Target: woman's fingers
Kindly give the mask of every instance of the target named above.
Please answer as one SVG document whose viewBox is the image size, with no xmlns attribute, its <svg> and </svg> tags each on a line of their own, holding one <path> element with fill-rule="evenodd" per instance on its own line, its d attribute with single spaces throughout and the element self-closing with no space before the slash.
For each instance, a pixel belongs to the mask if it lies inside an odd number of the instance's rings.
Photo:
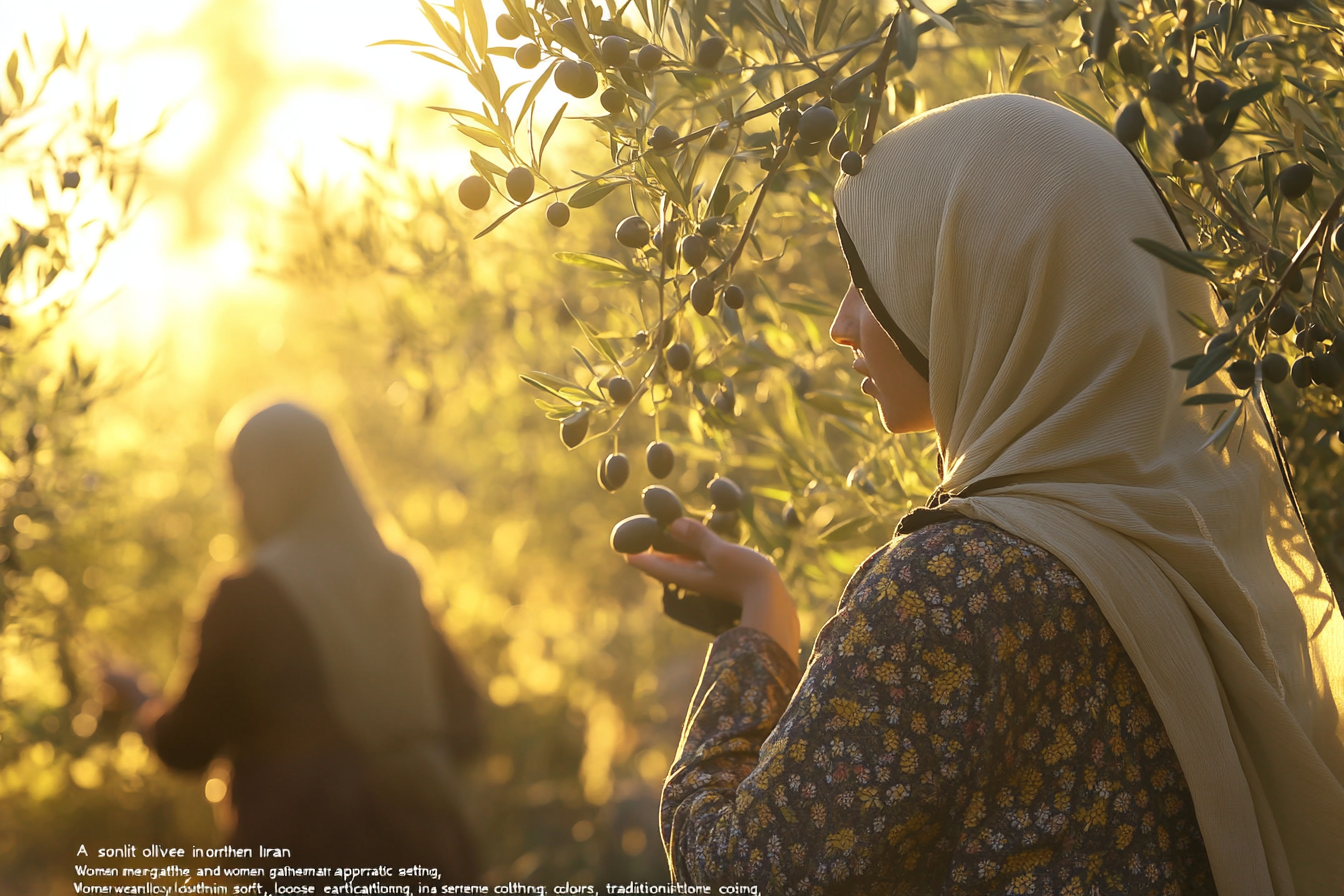
<svg viewBox="0 0 1344 896">
<path fill-rule="evenodd" d="M 723 584 L 720 576 L 709 566 L 703 562 L 673 555 L 649 551 L 645 553 L 625 555 L 628 563 L 660 581 L 670 582 L 693 592 L 732 599 L 731 595 L 723 594 Z"/>
</svg>

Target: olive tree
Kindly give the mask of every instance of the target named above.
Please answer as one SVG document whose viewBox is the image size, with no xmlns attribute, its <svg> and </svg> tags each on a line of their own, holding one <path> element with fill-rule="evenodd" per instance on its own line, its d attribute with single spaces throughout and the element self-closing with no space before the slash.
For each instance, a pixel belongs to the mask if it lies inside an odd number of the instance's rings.
<svg viewBox="0 0 1344 896">
<path fill-rule="evenodd" d="M 1216 376 L 1223 389 L 1192 395 L 1188 402 L 1225 404 L 1205 447 L 1221 452 L 1267 390 L 1299 489 L 1310 491 L 1306 521 L 1315 532 L 1338 523 L 1330 478 L 1338 458 L 1344 340 L 1338 278 L 1340 189 L 1341 27 L 1327 6 L 1314 0 L 1162 0 L 1020 3 L 961 0 L 939 12 L 922 0 L 898 0 L 888 16 L 827 0 L 800 10 L 769 0 L 688 3 L 509 0 L 491 29 L 480 0 L 460 0 L 453 6 L 420 5 L 437 41 L 392 41 L 463 74 L 481 101 L 440 109 L 478 147 L 457 197 L 469 210 L 495 210 L 476 237 L 494 234 L 531 206 L 558 230 L 576 214 L 604 214 L 614 239 L 554 254 L 557 261 L 593 270 L 592 288 L 615 290 L 596 314 L 575 315 L 583 338 L 568 369 L 524 374 L 569 450 L 599 443 L 598 486 L 617 491 L 641 462 L 654 479 L 665 477 L 679 458 L 746 484 L 740 500 L 732 483 L 687 499 L 721 533 L 741 538 L 741 527 L 793 577 L 822 582 L 813 538 L 834 570 L 852 569 L 854 556 L 833 548 L 877 537 L 936 483 L 928 435 L 885 437 L 823 333 L 846 277 L 832 238 L 830 189 L 839 171 L 857 174 L 875 137 L 917 111 L 987 89 L 1037 92 L 1068 106 L 1116 134 L 1148 169 L 1188 239 L 1189 252 L 1140 241 L 1166 262 L 1209 279 L 1228 320 L 1188 320 L 1209 337 L 1207 353 L 1177 362 L 1192 389 Z M 545 153 L 559 132 L 587 128 L 604 148 L 600 171 L 565 171 Z M 656 525 L 612 534 L 624 551 L 661 543 Z M 536 121 L 538 100 L 549 83 L 569 98 L 548 121 Z M 1337 544 L 1317 538 L 1328 572 L 1338 570 Z M 523 78 L 505 88 L 497 61 L 506 57 Z M 620 444 L 651 440 L 632 462 Z"/>
</svg>

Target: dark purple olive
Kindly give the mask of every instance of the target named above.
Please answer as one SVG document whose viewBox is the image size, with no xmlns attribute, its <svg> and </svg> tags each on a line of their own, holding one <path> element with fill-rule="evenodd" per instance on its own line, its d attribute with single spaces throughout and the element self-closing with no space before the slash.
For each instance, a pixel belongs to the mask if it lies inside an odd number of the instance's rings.
<svg viewBox="0 0 1344 896">
<path fill-rule="evenodd" d="M 1169 104 L 1179 101 L 1182 95 L 1184 80 L 1177 69 L 1167 66 L 1157 65 L 1148 76 L 1149 94 L 1154 100 Z"/>
<path fill-rule="evenodd" d="M 838 119 L 836 113 L 828 107 L 817 104 L 810 107 L 802 114 L 798 124 L 798 136 L 803 142 L 819 144 L 828 140 L 835 133 L 838 126 Z"/>
<path fill-rule="evenodd" d="M 867 73 L 856 73 L 845 78 L 835 84 L 831 89 L 830 96 L 833 101 L 842 104 L 852 103 L 857 97 L 867 76 Z"/>
<path fill-rule="evenodd" d="M 719 508 L 715 508 L 705 521 L 705 525 L 717 534 L 727 537 L 735 537 L 740 523 L 740 516 L 736 511 Z"/>
<path fill-rule="evenodd" d="M 1296 313 L 1292 307 L 1280 302 L 1269 315 L 1269 326 L 1271 331 L 1277 335 L 1283 335 L 1292 329 Z"/>
<path fill-rule="evenodd" d="M 696 49 L 696 65 L 701 68 L 708 69 L 715 69 L 725 54 L 728 44 L 722 37 L 712 36 L 700 41 Z"/>
<path fill-rule="evenodd" d="M 1248 389 L 1253 385 L 1255 373 L 1255 365 L 1251 360 L 1239 359 L 1230 364 L 1227 369 L 1234 386 L 1239 389 Z"/>
<path fill-rule="evenodd" d="M 646 466 L 650 474 L 659 479 L 666 478 L 672 471 L 675 459 L 674 451 L 669 443 L 659 441 L 650 442 L 646 449 Z"/>
<path fill-rule="evenodd" d="M 658 125 L 653 131 L 648 140 L 648 144 L 651 149 L 656 152 L 664 152 L 671 148 L 672 144 L 677 138 L 677 133 L 672 129 L 664 125 Z"/>
<path fill-rule="evenodd" d="M 579 411 L 562 421 L 561 428 L 561 437 L 564 444 L 571 449 L 582 443 L 587 434 L 589 425 L 589 410 L 586 409 Z"/>
<path fill-rule="evenodd" d="M 636 53 L 636 65 L 642 71 L 648 73 L 656 70 L 662 65 L 663 51 L 658 47 L 652 44 L 646 44 Z"/>
<path fill-rule="evenodd" d="M 610 535 L 610 543 L 613 550 L 625 554 L 635 554 L 644 552 L 652 546 L 654 540 L 661 531 L 657 521 L 653 517 L 641 514 L 628 517 L 617 523 L 613 528 Z"/>
<path fill-rule="evenodd" d="M 666 352 L 666 356 L 669 367 L 677 371 L 686 371 L 692 364 L 692 354 L 688 345 L 682 342 L 678 342 L 669 347 Z"/>
<path fill-rule="evenodd" d="M 648 244 L 650 237 L 649 224 L 636 215 L 627 217 L 618 223 L 615 233 L 616 239 L 620 244 L 629 248 L 638 249 Z"/>
<path fill-rule="evenodd" d="M 564 227 L 570 221 L 570 209 L 568 205 L 562 201 L 554 201 L 547 206 L 546 211 L 546 218 L 551 225 L 558 228 Z"/>
<path fill-rule="evenodd" d="M 1128 104 L 1121 108 L 1114 119 L 1114 132 L 1116 136 L 1122 143 L 1129 144 L 1135 142 L 1143 136 L 1146 126 L 1146 121 L 1143 111 L 1141 102 L 1136 101 Z"/>
<path fill-rule="evenodd" d="M 606 456 L 599 464 L 598 474 L 599 482 L 604 489 L 614 492 L 622 486 L 628 479 L 630 469 L 628 458 L 622 453 L 615 453 Z"/>
<path fill-rule="evenodd" d="M 787 107 L 780 111 L 778 122 L 779 132 L 781 137 L 788 132 L 796 128 L 803 114 L 796 108 Z"/>
<path fill-rule="evenodd" d="M 1197 110 L 1202 114 L 1206 114 L 1225 100 L 1229 93 L 1228 84 L 1216 78 L 1198 82 L 1195 88 L 1195 101 Z"/>
<path fill-rule="evenodd" d="M 609 35 L 602 40 L 599 46 L 599 56 L 604 65 L 614 68 L 618 68 L 628 63 L 630 56 L 628 41 L 624 38 L 616 35 Z"/>
<path fill-rule="evenodd" d="M 1329 388 L 1334 388 L 1339 385 L 1341 374 L 1344 370 L 1341 366 L 1337 358 L 1330 354 L 1319 354 L 1311 357 L 1311 377 L 1313 381 Z"/>
<path fill-rule="evenodd" d="M 659 525 L 664 527 L 683 515 L 683 507 L 677 495 L 670 489 L 661 485 L 650 485 L 645 488 L 641 495 L 643 505 L 646 512 L 658 521 Z"/>
<path fill-rule="evenodd" d="M 708 490 L 713 504 L 716 508 L 728 511 L 735 511 L 741 506 L 742 494 L 740 487 L 730 479 L 719 476 L 709 483 Z"/>
<path fill-rule="evenodd" d="M 828 152 L 835 160 L 840 160 L 850 148 L 849 142 L 842 129 L 838 130 L 832 137 L 828 144 Z"/>
<path fill-rule="evenodd" d="M 745 304 L 745 294 L 742 288 L 735 284 L 729 284 L 723 291 L 722 296 L 724 304 L 729 308 L 736 310 L 740 310 Z"/>
<path fill-rule="evenodd" d="M 1292 365 L 1291 372 L 1291 377 L 1294 384 L 1300 389 L 1304 389 L 1308 387 L 1312 381 L 1310 360 L 1308 356 L 1302 356 Z"/>
<path fill-rule="evenodd" d="M 785 507 L 782 514 L 782 521 L 787 528 L 796 528 L 802 525 L 802 521 L 799 514 L 793 504 L 789 503 Z"/>
<path fill-rule="evenodd" d="M 627 404 L 634 398 L 634 388 L 630 381 L 624 376 L 615 376 L 608 382 L 607 391 L 612 401 L 619 406 Z"/>
<path fill-rule="evenodd" d="M 1262 375 L 1264 379 L 1276 384 L 1281 382 L 1289 375 L 1289 366 L 1287 360 L 1283 355 L 1276 353 L 1268 353 L 1261 359 Z"/>
<path fill-rule="evenodd" d="M 857 152 L 852 150 L 844 153 L 840 161 L 840 165 L 843 172 L 850 177 L 857 176 L 861 171 L 863 167 L 863 157 Z"/>
<path fill-rule="evenodd" d="M 698 267 L 708 258 L 709 244 L 706 239 L 698 234 L 689 234 L 681 239 L 679 246 L 681 256 L 690 267 Z"/>
<path fill-rule="evenodd" d="M 1311 187 L 1314 180 L 1314 170 L 1310 164 L 1299 162 L 1284 168 L 1280 173 L 1278 179 L 1278 185 L 1281 192 L 1287 200 L 1296 200 L 1305 194 Z"/>
<path fill-rule="evenodd" d="M 1178 126 L 1173 132 L 1173 145 L 1182 158 L 1191 161 L 1199 161 L 1208 157 L 1214 151 L 1214 143 L 1205 127 L 1201 123 L 1187 122 Z"/>
</svg>

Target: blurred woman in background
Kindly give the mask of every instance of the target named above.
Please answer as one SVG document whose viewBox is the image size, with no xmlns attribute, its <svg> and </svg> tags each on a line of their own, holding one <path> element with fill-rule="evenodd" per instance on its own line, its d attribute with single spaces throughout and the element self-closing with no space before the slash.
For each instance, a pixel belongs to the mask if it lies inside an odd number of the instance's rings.
<svg viewBox="0 0 1344 896">
<path fill-rule="evenodd" d="M 227 755 L 233 763 L 232 800 L 237 820 L 231 843 L 288 848 L 292 864 L 312 867 L 421 864 L 437 868 L 448 882 L 473 882 L 479 875 L 478 857 L 460 803 L 457 766 L 479 754 L 483 741 L 479 697 L 463 668 L 429 618 L 414 567 L 385 545 L 326 425 L 314 413 L 293 404 L 278 402 L 251 416 L 232 439 L 223 438 L 246 532 L 253 546 L 249 566 L 222 581 L 201 622 L 195 668 L 180 698 L 170 706 L 152 700 L 139 713 L 144 734 L 166 765 L 185 770 L 203 770 L 215 757 Z"/>
</svg>

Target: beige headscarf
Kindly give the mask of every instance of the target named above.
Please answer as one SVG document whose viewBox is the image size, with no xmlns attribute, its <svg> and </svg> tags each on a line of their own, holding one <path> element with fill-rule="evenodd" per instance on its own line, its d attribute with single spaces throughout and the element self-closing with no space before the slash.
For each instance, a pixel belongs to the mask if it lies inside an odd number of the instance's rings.
<svg viewBox="0 0 1344 896">
<path fill-rule="evenodd" d="M 1344 883 L 1344 733 L 1338 709 L 1344 694 L 1344 625 L 1311 544 L 1291 502 L 1261 417 L 1249 406 L 1225 452 L 1202 449 L 1219 406 L 1182 407 L 1185 375 L 1169 365 L 1202 350 L 1202 339 L 1178 312 L 1226 322 L 1205 281 L 1162 263 L 1131 242 L 1142 236 L 1182 249 L 1181 237 L 1140 165 L 1110 133 L 1060 105 L 1025 95 L 993 95 L 964 100 L 913 118 L 877 140 L 858 175 L 839 179 L 834 198 L 850 265 L 869 305 L 916 367 L 926 358 L 932 415 L 946 467 L 940 490 L 954 495 L 941 506 L 996 525 L 1053 553 L 1086 584 L 1141 674 L 1183 766 L 1220 896 L 1339 894 Z M 960 499 L 954 494 L 992 476 L 997 484 Z M 1200 391 L 1233 391 L 1225 371 Z"/>
<path fill-rule="evenodd" d="M 252 555 L 253 565 L 269 574 L 292 600 L 315 640 L 337 720 L 372 760 L 390 788 L 453 800 L 458 786 L 444 744 L 445 719 L 433 662 L 432 639 L 439 637 L 430 625 L 422 600 L 420 579 L 408 560 L 386 547 L 324 422 L 313 413 L 292 403 L 275 403 L 250 416 L 228 448 L 235 477 L 267 491 L 257 499 L 270 501 L 283 526 L 257 546 Z"/>
</svg>

